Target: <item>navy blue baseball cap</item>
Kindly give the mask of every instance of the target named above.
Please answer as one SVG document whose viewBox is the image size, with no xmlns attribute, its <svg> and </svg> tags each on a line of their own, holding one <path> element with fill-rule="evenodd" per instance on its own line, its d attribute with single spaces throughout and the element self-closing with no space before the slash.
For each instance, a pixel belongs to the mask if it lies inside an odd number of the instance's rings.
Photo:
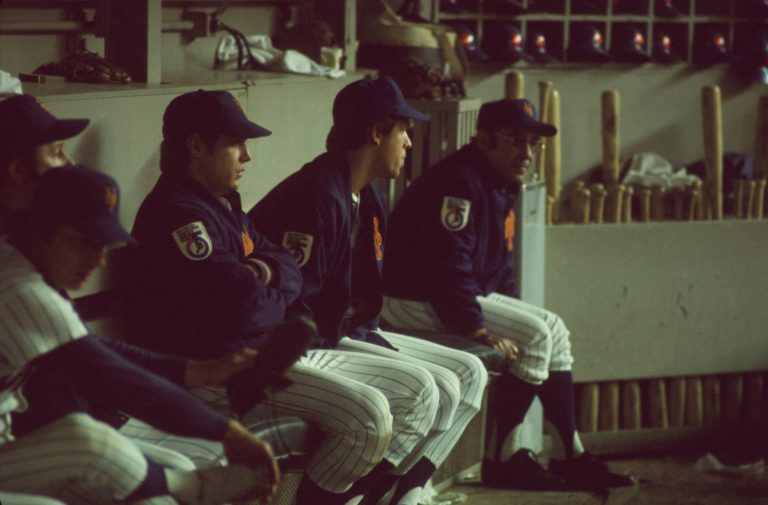
<svg viewBox="0 0 768 505">
<path fill-rule="evenodd" d="M 41 176 L 33 200 L 33 204 L 30 213 L 34 223 L 46 227 L 56 227 L 69 225 L 87 235 L 110 243 L 131 242 L 131 236 L 119 222 L 119 191 L 116 181 L 109 176 L 81 165 L 73 165 L 45 171 Z"/>
<path fill-rule="evenodd" d="M 610 60 L 610 56 L 604 49 L 604 44 L 603 35 L 597 27 L 587 24 L 579 24 L 575 26 L 568 50 L 568 59 L 575 61 L 580 61 L 600 63 Z"/>
<path fill-rule="evenodd" d="M 384 76 L 377 79 L 364 79 L 353 82 L 341 89 L 335 98 L 332 112 L 334 125 L 341 127 L 370 125 L 389 116 L 422 121 L 428 121 L 430 117 L 408 105 L 398 85 L 389 77 Z"/>
<path fill-rule="evenodd" d="M 238 100 L 230 93 L 226 91 L 207 91 L 202 89 L 181 95 L 173 99 L 166 108 L 163 118 L 163 138 L 168 139 L 183 139 L 192 133 L 218 135 L 228 135 L 238 138 L 256 138 L 271 135 L 271 131 L 249 120 Z"/>
<path fill-rule="evenodd" d="M 477 130 L 494 131 L 501 129 L 519 130 L 541 136 L 548 137 L 557 134 L 555 125 L 538 121 L 535 106 L 528 99 L 504 99 L 483 104 L 480 109 L 477 122 Z"/>
<path fill-rule="evenodd" d="M 89 123 L 89 119 L 58 119 L 35 97 L 28 95 L 15 95 L 0 102 L 0 146 L 27 145 L 36 146 L 70 138 L 82 132 Z"/>
<path fill-rule="evenodd" d="M 645 51 L 645 38 L 641 31 L 634 26 L 622 25 L 616 28 L 611 49 L 611 56 L 617 61 L 637 63 L 641 63 L 651 61 L 651 56 Z"/>
</svg>

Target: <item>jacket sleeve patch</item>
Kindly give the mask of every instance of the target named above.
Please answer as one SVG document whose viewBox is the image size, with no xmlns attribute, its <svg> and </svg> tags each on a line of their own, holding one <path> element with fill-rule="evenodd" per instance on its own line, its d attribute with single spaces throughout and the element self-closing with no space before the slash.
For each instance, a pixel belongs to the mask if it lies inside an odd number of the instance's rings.
<svg viewBox="0 0 768 505">
<path fill-rule="evenodd" d="M 209 257 L 212 252 L 212 242 L 205 226 L 202 221 L 196 221 L 183 226 L 174 231 L 172 235 L 182 254 L 188 259 L 195 261 L 203 260 Z"/>
<path fill-rule="evenodd" d="M 446 196 L 444 197 L 441 212 L 441 221 L 443 225 L 447 230 L 455 232 L 460 231 L 465 228 L 468 222 L 470 213 L 471 201 L 469 200 Z"/>
<path fill-rule="evenodd" d="M 290 232 L 285 232 L 282 242 L 282 245 L 292 254 L 298 263 L 299 267 L 303 267 L 310 259 L 314 237 L 311 235 L 299 232 Z"/>
</svg>

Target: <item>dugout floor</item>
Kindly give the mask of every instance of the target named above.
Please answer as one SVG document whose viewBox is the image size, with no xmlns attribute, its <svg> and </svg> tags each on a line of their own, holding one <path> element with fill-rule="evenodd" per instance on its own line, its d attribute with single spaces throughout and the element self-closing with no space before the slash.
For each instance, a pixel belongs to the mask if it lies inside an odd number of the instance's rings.
<svg viewBox="0 0 768 505">
<path fill-rule="evenodd" d="M 682 505 L 768 505 L 768 476 L 761 464 L 753 465 L 739 473 L 703 471 L 695 468 L 698 456 L 657 456 L 645 458 L 641 457 L 612 460 L 609 465 L 616 470 L 630 473 L 639 477 L 640 482 L 636 489 L 625 489 L 611 493 L 607 498 L 587 493 L 543 493 L 503 491 L 486 488 L 471 480 L 446 490 L 434 500 L 434 504 L 452 505 L 462 503 L 466 505 Z M 461 502 L 458 494 L 466 495 L 466 500 Z"/>
</svg>

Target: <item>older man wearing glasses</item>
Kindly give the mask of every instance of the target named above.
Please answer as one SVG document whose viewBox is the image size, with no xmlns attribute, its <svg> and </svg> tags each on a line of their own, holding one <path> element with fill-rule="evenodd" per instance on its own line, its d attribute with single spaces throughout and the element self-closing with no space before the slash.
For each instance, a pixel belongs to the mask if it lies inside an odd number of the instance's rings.
<svg viewBox="0 0 768 505">
<path fill-rule="evenodd" d="M 541 145 L 542 138 L 557 134 L 555 126 L 539 121 L 532 103 L 526 99 L 504 100 L 483 104 L 478 117 L 476 135 L 470 143 L 426 171 L 408 189 L 393 212 L 389 228 L 389 240 L 383 272 L 385 299 L 382 315 L 387 322 L 400 330 L 450 332 L 492 347 L 506 358 L 506 367 L 497 384 L 496 442 L 487 447 L 481 475 L 486 486 L 537 490 L 602 489 L 633 484 L 633 478 L 611 472 L 605 464 L 583 450 L 576 430 L 569 332 L 559 315 L 514 298 L 515 274 L 511 266 L 516 202 L 524 176 Z M 535 396 L 541 398 L 546 419 L 555 426 L 559 439 L 548 469 L 541 466 L 531 450 L 504 443 L 515 434 Z"/>
</svg>

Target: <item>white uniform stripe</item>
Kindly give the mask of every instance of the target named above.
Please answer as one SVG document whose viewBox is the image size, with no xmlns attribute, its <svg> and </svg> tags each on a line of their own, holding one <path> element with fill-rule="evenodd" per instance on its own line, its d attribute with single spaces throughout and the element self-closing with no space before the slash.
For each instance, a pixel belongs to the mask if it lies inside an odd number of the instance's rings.
<svg viewBox="0 0 768 505">
<path fill-rule="evenodd" d="M 483 311 L 486 327 L 491 333 L 511 339 L 518 346 L 520 353 L 518 361 L 509 367 L 510 372 L 521 379 L 534 384 L 540 384 L 549 377 L 549 371 L 563 371 L 571 369 L 573 361 L 570 345 L 570 333 L 561 318 L 552 312 L 511 297 L 497 293 L 493 293 L 487 297 L 476 297 Z M 410 330 L 445 332 L 445 328 L 429 303 L 385 297 L 382 316 L 390 324 L 405 331 Z"/>
</svg>

